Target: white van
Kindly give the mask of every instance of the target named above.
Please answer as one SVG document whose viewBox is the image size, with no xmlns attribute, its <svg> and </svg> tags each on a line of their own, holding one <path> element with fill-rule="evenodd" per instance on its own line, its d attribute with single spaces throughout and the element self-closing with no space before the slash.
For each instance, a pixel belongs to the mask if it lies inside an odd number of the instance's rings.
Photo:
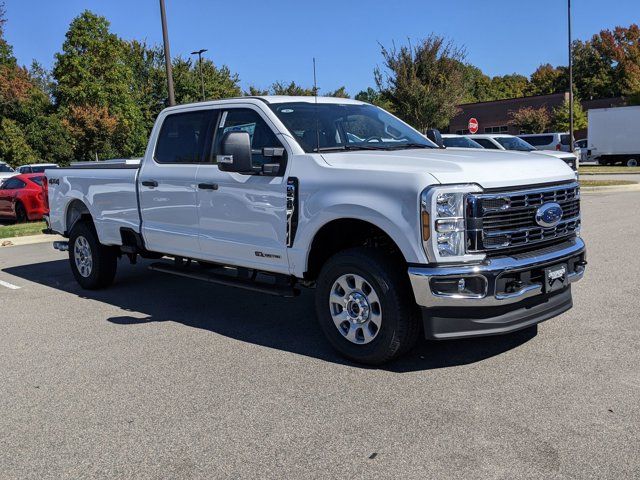
<svg viewBox="0 0 640 480">
<path fill-rule="evenodd" d="M 554 150 L 558 151 L 571 152 L 570 137 L 569 133 L 565 132 L 566 133 L 554 133 L 532 134 L 522 134 L 517 136 L 522 139 L 523 139 L 538 150 Z"/>
</svg>

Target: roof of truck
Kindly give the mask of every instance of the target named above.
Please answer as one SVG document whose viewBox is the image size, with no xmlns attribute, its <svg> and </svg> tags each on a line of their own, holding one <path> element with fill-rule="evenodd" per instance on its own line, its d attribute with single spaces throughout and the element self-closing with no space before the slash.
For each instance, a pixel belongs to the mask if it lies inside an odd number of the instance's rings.
<svg viewBox="0 0 640 480">
<path fill-rule="evenodd" d="M 314 103 L 330 103 L 353 104 L 363 104 L 366 102 L 340 97 L 326 97 L 320 96 L 316 97 L 312 96 L 292 96 L 270 95 L 271 96 L 245 97 L 246 98 L 258 98 L 263 100 L 268 103 L 274 104 L 279 103 L 293 103 L 297 102 Z"/>
<path fill-rule="evenodd" d="M 363 105 L 367 103 L 356 100 L 338 97 L 290 96 L 269 95 L 267 96 L 248 96 L 234 97 L 210 101 L 205 101 L 176 105 L 167 109 L 172 110 L 184 109 L 191 107 L 212 105 L 213 106 L 228 103 L 233 103 L 245 100 L 257 100 L 268 104 L 291 103 L 301 102 L 308 103 L 329 104 L 344 104 Z"/>
</svg>

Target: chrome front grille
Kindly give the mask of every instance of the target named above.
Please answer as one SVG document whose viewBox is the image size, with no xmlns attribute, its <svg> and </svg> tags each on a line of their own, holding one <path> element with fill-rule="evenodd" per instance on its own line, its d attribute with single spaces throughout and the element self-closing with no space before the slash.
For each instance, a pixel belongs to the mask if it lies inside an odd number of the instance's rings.
<svg viewBox="0 0 640 480">
<path fill-rule="evenodd" d="M 561 240 L 576 235 L 580 227 L 580 202 L 579 183 L 574 183 L 494 193 L 470 194 L 467 198 L 466 214 L 467 234 L 467 250 L 471 253 L 483 252 L 492 253 L 503 253 L 508 250 L 524 251 L 537 248 L 541 248 L 543 244 Z M 563 212 L 560 221 L 556 226 L 549 228 L 541 226 L 536 220 L 536 213 L 539 207 L 551 202 L 559 204 Z"/>
</svg>

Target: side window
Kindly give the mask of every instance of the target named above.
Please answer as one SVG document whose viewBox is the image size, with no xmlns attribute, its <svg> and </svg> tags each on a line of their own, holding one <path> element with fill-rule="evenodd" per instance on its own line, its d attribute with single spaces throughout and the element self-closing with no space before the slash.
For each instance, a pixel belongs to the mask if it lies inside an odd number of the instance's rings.
<svg viewBox="0 0 640 480">
<path fill-rule="evenodd" d="M 274 163 L 280 160 L 279 158 L 269 157 L 262 156 L 263 148 L 270 147 L 282 148 L 282 144 L 277 138 L 273 131 L 256 111 L 249 109 L 239 109 L 224 110 L 221 115 L 215 138 L 215 143 L 212 156 L 215 161 L 216 155 L 221 154 L 221 143 L 223 135 L 230 131 L 244 131 L 249 133 L 251 139 L 252 159 L 254 167 L 260 167 L 266 163 Z"/>
<path fill-rule="evenodd" d="M 487 139 L 479 139 L 475 138 L 472 140 L 474 140 L 485 148 L 488 149 L 498 149 L 498 147 L 489 140 Z"/>
<path fill-rule="evenodd" d="M 534 146 L 541 146 L 548 145 L 553 143 L 553 136 L 549 135 L 544 135 L 542 136 L 538 136 L 522 137 L 523 139 L 529 143 Z"/>
<path fill-rule="evenodd" d="M 203 163 L 203 149 L 205 141 L 206 132 L 211 115 L 211 110 L 200 110 L 191 112 L 172 114 L 166 117 L 161 128 L 155 150 L 154 157 L 156 162 L 165 164 L 188 163 Z"/>
<path fill-rule="evenodd" d="M 25 187 L 26 186 L 25 182 L 22 181 L 16 178 L 11 178 L 7 180 L 6 180 L 4 184 L 3 185 L 3 189 L 9 190 L 16 189 L 21 189 Z"/>
</svg>

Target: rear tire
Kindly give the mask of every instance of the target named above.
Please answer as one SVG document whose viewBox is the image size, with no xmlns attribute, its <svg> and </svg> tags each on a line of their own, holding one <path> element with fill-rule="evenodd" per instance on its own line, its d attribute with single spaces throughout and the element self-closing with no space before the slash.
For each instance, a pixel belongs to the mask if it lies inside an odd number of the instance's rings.
<svg viewBox="0 0 640 480">
<path fill-rule="evenodd" d="M 69 239 L 69 259 L 72 271 L 76 280 L 84 289 L 93 290 L 109 286 L 114 280 L 117 268 L 117 250 L 113 247 L 102 245 L 99 241 L 94 227 L 90 222 L 80 221 L 72 228 Z"/>
<path fill-rule="evenodd" d="M 24 223 L 28 221 L 28 218 L 26 210 L 24 206 L 21 202 L 17 202 L 15 206 L 16 223 Z"/>
<path fill-rule="evenodd" d="M 420 311 L 414 300 L 406 271 L 400 267 L 402 263 L 378 250 L 364 247 L 346 250 L 331 257 L 322 268 L 317 282 L 316 297 L 316 314 L 323 332 L 333 347 L 348 359 L 364 364 L 381 365 L 407 352 L 415 345 L 420 333 Z"/>
<path fill-rule="evenodd" d="M 638 160 L 635 158 L 631 158 L 626 161 L 626 166 L 629 167 L 637 167 L 638 165 Z"/>
</svg>

